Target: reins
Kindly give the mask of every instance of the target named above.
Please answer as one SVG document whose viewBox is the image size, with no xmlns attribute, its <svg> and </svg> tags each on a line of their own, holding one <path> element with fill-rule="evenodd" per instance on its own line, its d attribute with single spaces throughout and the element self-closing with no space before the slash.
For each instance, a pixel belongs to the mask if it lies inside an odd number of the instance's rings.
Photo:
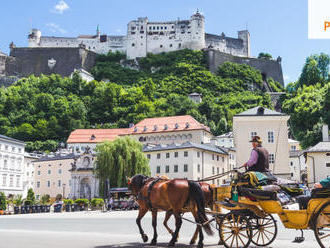
<svg viewBox="0 0 330 248">
<path fill-rule="evenodd" d="M 234 172 L 237 172 L 237 170 L 242 168 L 245 166 L 241 166 L 241 167 L 231 170 L 227 172 L 222 173 L 211 176 L 198 180 L 194 180 L 194 182 L 201 182 L 208 181 L 220 178 L 225 176 Z"/>
</svg>

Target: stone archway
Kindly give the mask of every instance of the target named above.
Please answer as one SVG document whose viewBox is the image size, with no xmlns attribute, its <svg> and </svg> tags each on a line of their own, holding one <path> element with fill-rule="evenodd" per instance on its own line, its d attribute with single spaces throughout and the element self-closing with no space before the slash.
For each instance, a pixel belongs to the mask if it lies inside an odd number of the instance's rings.
<svg viewBox="0 0 330 248">
<path fill-rule="evenodd" d="M 82 198 L 91 199 L 91 182 L 89 178 L 83 178 L 80 182 L 80 196 L 78 197 Z"/>
</svg>

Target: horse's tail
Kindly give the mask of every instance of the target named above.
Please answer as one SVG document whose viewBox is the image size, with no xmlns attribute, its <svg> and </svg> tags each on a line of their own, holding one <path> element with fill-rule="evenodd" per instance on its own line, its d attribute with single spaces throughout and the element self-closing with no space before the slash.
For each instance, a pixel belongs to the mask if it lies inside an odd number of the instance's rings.
<svg viewBox="0 0 330 248">
<path fill-rule="evenodd" d="M 190 198 L 195 200 L 197 207 L 197 212 L 199 219 L 202 223 L 206 222 L 208 219 L 205 212 L 205 203 L 203 191 L 198 183 L 192 181 L 188 181 L 189 189 L 189 196 Z M 205 231 L 208 235 L 213 235 L 213 232 L 209 224 L 205 224 L 207 225 L 203 225 L 203 227 Z"/>
</svg>

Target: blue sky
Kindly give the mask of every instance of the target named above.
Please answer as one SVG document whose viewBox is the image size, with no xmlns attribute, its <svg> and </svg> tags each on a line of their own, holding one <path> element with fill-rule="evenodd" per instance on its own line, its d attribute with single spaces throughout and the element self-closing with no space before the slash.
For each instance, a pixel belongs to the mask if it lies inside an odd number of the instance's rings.
<svg viewBox="0 0 330 248">
<path fill-rule="evenodd" d="M 128 0 L 29 0 L 0 0 L 1 13 L 0 18 L 0 50 L 8 54 L 9 50 L 8 46 L 12 40 L 16 46 L 27 46 L 27 36 L 32 27 L 40 29 L 43 35 L 52 36 L 76 36 L 80 34 L 94 34 L 97 26 L 100 25 L 101 33 L 116 35 L 125 34 L 127 22 L 141 16 L 146 16 L 152 21 L 161 21 L 181 19 L 188 19 L 197 8 L 205 15 L 205 28 L 208 33 L 220 34 L 224 32 L 227 36 L 237 37 L 237 31 L 248 27 L 251 37 L 251 51 L 253 56 L 257 56 L 259 52 L 268 52 L 274 57 L 281 56 L 283 71 L 286 83 L 297 80 L 305 60 L 311 54 L 323 52 L 329 54 L 330 52 L 329 40 L 309 40 L 307 36 L 307 0 L 168 0 L 164 1 L 152 0 L 142 0 L 136 1 Z"/>
</svg>

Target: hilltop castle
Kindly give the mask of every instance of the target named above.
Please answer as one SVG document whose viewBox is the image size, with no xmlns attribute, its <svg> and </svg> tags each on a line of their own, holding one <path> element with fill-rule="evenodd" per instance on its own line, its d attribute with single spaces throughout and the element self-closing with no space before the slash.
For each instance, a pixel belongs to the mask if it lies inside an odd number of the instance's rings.
<svg viewBox="0 0 330 248">
<path fill-rule="evenodd" d="M 33 29 L 28 37 L 29 47 L 59 47 L 61 48 L 78 47 L 83 44 L 89 50 L 98 53 L 106 53 L 110 51 L 114 52 L 119 51 L 127 54 L 127 59 L 134 59 L 137 57 L 144 57 L 149 53 L 157 53 L 173 51 L 184 49 L 200 50 L 204 48 L 212 48 L 224 53 L 242 57 L 250 57 L 250 36 L 248 30 L 238 31 L 238 38 L 227 37 L 223 34 L 217 35 L 205 33 L 205 19 L 203 15 L 197 11 L 196 13 L 191 16 L 189 20 L 181 20 L 165 22 L 149 22 L 147 17 L 137 19 L 129 22 L 127 26 L 127 36 L 110 36 L 101 34 L 98 27 L 95 35 L 81 35 L 75 38 L 65 37 L 56 37 L 42 36 L 41 31 L 37 29 Z"/>
</svg>

